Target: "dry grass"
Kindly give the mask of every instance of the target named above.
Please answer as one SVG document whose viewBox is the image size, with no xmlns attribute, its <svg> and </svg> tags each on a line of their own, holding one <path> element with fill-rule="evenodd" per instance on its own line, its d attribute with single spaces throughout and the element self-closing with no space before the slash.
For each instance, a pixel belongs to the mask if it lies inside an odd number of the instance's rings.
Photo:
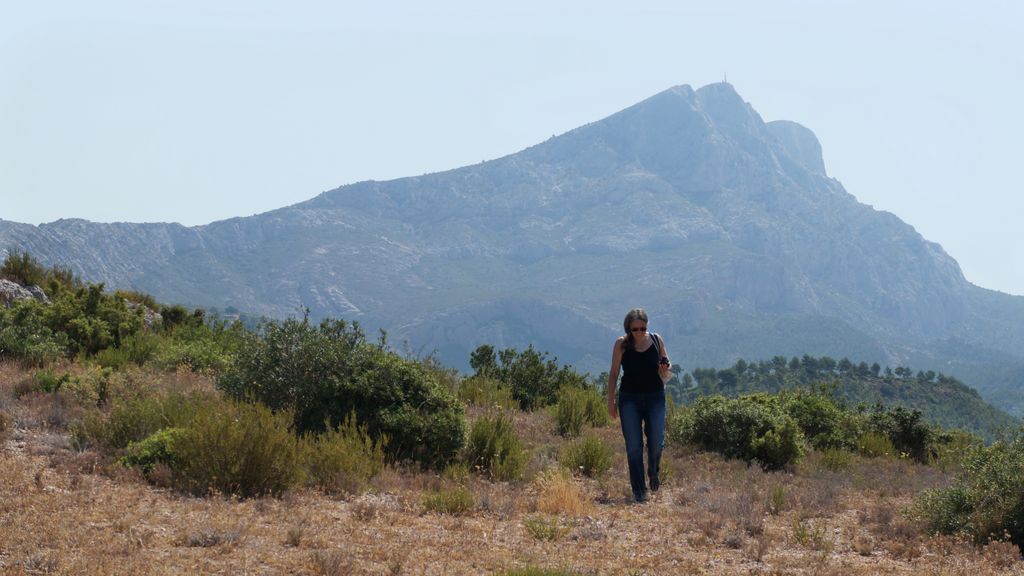
<svg viewBox="0 0 1024 576">
<path fill-rule="evenodd" d="M 59 419 L 50 417 L 60 399 L 29 394 L 17 399 L 11 388 L 25 376 L 19 368 L 0 365 L 0 408 L 15 422 L 0 455 L 0 572 L 14 574 L 501 574 L 513 568 L 559 569 L 566 573 L 609 575 L 630 574 L 951 574 L 1024 574 L 1016 548 L 998 541 L 980 549 L 958 538 L 925 536 L 899 513 L 920 489 L 949 482 L 941 473 L 906 462 L 854 458 L 845 471 L 834 473 L 810 460 L 794 472 L 770 473 L 713 455 L 670 449 L 665 454 L 673 473 L 649 504 L 630 505 L 622 439 L 614 425 L 597 431 L 617 451 L 611 472 L 600 480 L 573 478 L 555 471 L 560 444 L 551 417 L 544 413 L 516 414 L 516 425 L 533 454 L 526 482 L 494 483 L 475 476 L 459 480 L 416 469 L 389 468 L 373 480 L 370 492 L 347 500 L 304 489 L 273 499 L 192 498 L 156 488 L 91 452 L 74 453 Z M 462 485 L 476 504 L 462 515 L 426 513 L 423 496 Z M 167 376 L 137 375 L 138 381 L 169 387 L 209 387 L 209 381 L 188 372 Z M 64 402 L 65 421 L 78 407 Z"/>
<path fill-rule="evenodd" d="M 588 498 L 581 480 L 574 478 L 567 471 L 552 468 L 539 475 L 534 483 L 537 491 L 537 510 L 546 514 L 574 516 L 583 516 L 593 511 L 594 507 L 593 502 Z"/>
</svg>

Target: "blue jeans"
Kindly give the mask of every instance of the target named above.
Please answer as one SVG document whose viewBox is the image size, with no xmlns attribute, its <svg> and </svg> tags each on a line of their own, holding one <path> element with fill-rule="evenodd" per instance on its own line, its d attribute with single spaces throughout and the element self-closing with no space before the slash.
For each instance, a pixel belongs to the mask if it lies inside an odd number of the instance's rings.
<svg viewBox="0 0 1024 576">
<path fill-rule="evenodd" d="M 641 393 L 619 393 L 619 409 L 621 426 L 625 441 L 630 481 L 634 499 L 641 500 L 646 499 L 647 487 L 645 483 L 643 453 L 645 434 L 647 449 L 647 476 L 650 480 L 652 489 L 656 490 L 659 485 L 660 462 L 663 449 L 666 423 L 666 400 L 664 391 Z"/>
</svg>

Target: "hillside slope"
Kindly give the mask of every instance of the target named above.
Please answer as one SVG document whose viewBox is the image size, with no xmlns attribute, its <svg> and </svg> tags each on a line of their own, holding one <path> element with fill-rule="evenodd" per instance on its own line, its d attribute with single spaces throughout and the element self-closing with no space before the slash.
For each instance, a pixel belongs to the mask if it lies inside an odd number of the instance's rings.
<svg viewBox="0 0 1024 576">
<path fill-rule="evenodd" d="M 422 352 L 436 351 L 445 362 L 465 367 L 469 352 L 481 343 L 522 347 L 531 343 L 587 370 L 601 370 L 625 310 L 640 305 L 654 313 L 652 325 L 666 337 L 673 359 L 687 366 L 725 365 L 739 359 L 809 354 L 856 357 L 891 365 L 909 364 L 958 376 L 987 395 L 992 390 L 1010 411 L 1024 415 L 1024 300 L 971 286 L 952 258 L 897 217 L 862 204 L 825 173 L 820 144 L 810 130 L 791 122 L 766 122 L 726 83 L 696 89 L 674 87 L 613 115 L 503 158 L 444 172 L 383 182 L 360 182 L 328 191 L 306 202 L 259 215 L 188 228 L 175 224 L 100 224 L 71 219 L 35 226 L 0 221 L 0 247 L 27 249 L 46 263 L 67 264 L 86 279 L 149 292 L 163 300 L 281 317 L 309 309 L 314 317 L 337 316 L 388 329 L 392 338 Z"/>
</svg>

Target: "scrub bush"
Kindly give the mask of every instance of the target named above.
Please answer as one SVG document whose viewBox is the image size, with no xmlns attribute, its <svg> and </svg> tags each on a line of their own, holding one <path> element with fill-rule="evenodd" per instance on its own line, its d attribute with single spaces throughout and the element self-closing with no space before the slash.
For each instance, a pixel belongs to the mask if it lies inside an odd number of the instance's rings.
<svg viewBox="0 0 1024 576">
<path fill-rule="evenodd" d="M 780 469 L 797 462 L 802 457 L 804 437 L 796 421 L 785 412 L 778 398 L 765 394 L 754 394 L 733 399 L 717 396 L 700 397 L 688 410 L 679 411 L 671 428 L 676 442 L 695 445 L 702 449 L 719 453 L 727 457 L 741 459 L 749 462 L 757 460 L 764 469 Z"/>
<path fill-rule="evenodd" d="M 80 404 L 86 406 L 103 406 L 108 402 L 111 389 L 112 370 L 94 365 L 87 365 L 84 369 L 74 376 L 69 376 L 65 382 L 62 388 L 67 395 L 74 399 Z"/>
<path fill-rule="evenodd" d="M 471 427 L 466 448 L 466 461 L 471 467 L 488 475 L 494 480 L 505 481 L 514 481 L 522 478 L 529 459 L 529 455 L 516 434 L 512 419 L 505 414 L 483 416 L 474 421 Z"/>
<path fill-rule="evenodd" d="M 1006 537 L 1019 547 L 1024 547 L 1024 438 L 1019 437 L 1009 442 L 999 442 L 986 447 L 976 446 L 968 449 L 962 464 L 962 470 L 952 487 L 927 491 L 915 502 L 915 512 L 930 532 L 946 534 L 963 533 L 969 535 L 978 545 Z"/>
<path fill-rule="evenodd" d="M 47 323 L 44 314 L 47 306 L 34 300 L 22 300 L 16 302 L 9 308 L 0 307 L 0 359 L 18 360 L 24 365 L 30 367 L 42 367 L 58 360 L 66 355 L 69 344 L 66 334 L 55 333 Z"/>
<path fill-rule="evenodd" d="M 563 525 L 558 517 L 533 516 L 524 520 L 524 525 L 528 533 L 535 539 L 541 541 L 553 541 L 557 540 L 567 533 L 569 529 Z"/>
<path fill-rule="evenodd" d="M 184 366 L 193 371 L 208 374 L 222 374 L 231 366 L 236 353 L 250 342 L 252 337 L 239 322 L 228 324 L 217 320 L 204 324 L 201 320 L 197 323 L 188 323 L 166 331 L 162 336 L 154 338 L 159 344 L 149 360 L 154 365 L 162 370 L 173 371 L 179 367 Z"/>
<path fill-rule="evenodd" d="M 276 413 L 258 403 L 228 401 L 203 403 L 182 435 L 174 440 L 173 449 L 177 463 L 174 468 L 176 483 L 180 489 L 196 494 L 218 493 L 246 497 L 281 494 L 297 485 L 303 478 L 298 440 L 290 429 L 294 420 L 294 415 L 287 411 Z"/>
<path fill-rule="evenodd" d="M 600 438 L 592 434 L 588 434 L 570 443 L 564 448 L 560 459 L 562 465 L 576 473 L 580 473 L 589 477 L 599 477 L 610 469 L 614 455 L 613 448 L 604 443 Z"/>
<path fill-rule="evenodd" d="M 458 485 L 457 487 L 439 490 L 433 492 L 425 496 L 422 501 L 425 511 L 435 513 L 453 515 L 464 515 L 472 511 L 475 503 L 472 493 L 466 488 Z"/>
<path fill-rule="evenodd" d="M 171 345 L 170 341 L 152 332 L 142 330 L 122 339 L 119 346 L 106 348 L 97 352 L 93 359 L 98 365 L 118 370 L 124 368 L 131 364 L 142 366 L 151 361 L 156 354 Z"/>
<path fill-rule="evenodd" d="M 188 427 L 201 405 L 217 401 L 202 395 L 186 395 L 178 393 L 145 396 L 127 399 L 114 405 L 109 413 L 98 411 L 89 412 L 84 419 L 72 427 L 73 442 L 80 448 L 95 446 L 108 451 L 114 451 L 126 448 L 133 442 L 138 442 L 167 427 Z"/>
<path fill-rule="evenodd" d="M 497 409 L 509 409 L 518 407 L 518 402 L 513 398 L 510 390 L 495 379 L 485 376 L 476 375 L 462 380 L 458 387 L 458 399 L 466 404 Z"/>
<path fill-rule="evenodd" d="M 897 455 L 896 450 L 891 440 L 885 435 L 873 432 L 867 432 L 858 439 L 857 445 L 857 449 L 860 454 L 869 458 L 886 457 L 884 456 L 893 457 Z"/>
<path fill-rule="evenodd" d="M 324 433 L 307 435 L 303 439 L 303 458 L 309 484 L 317 487 L 328 493 L 358 493 L 366 487 L 371 479 L 384 468 L 384 448 L 386 438 L 379 441 L 371 438 L 365 427 L 357 424 L 354 415 L 350 415 L 339 426 L 329 428 Z"/>
<path fill-rule="evenodd" d="M 496 353 L 491 345 L 482 345 L 471 353 L 470 363 L 478 376 L 487 376 L 498 380 L 508 387 L 522 410 L 533 410 L 555 403 L 558 390 L 567 386 L 581 388 L 587 384 L 587 378 L 577 373 L 569 366 L 559 367 L 555 358 L 548 358 L 547 352 L 538 352 L 531 346 L 521 352 L 513 348 L 502 350 Z"/>
<path fill-rule="evenodd" d="M 851 450 L 855 448 L 857 440 L 864 428 L 863 418 L 842 408 L 833 400 L 824 394 L 802 391 L 780 393 L 779 397 L 785 411 L 797 424 L 809 443 L 817 450 L 825 450 L 831 448 Z"/>
<path fill-rule="evenodd" d="M 139 442 L 133 442 L 128 445 L 125 456 L 118 460 L 123 465 L 140 469 L 144 474 L 148 474 L 158 464 L 163 464 L 173 469 L 179 461 L 175 449 L 175 445 L 186 433 L 185 428 L 166 428 L 152 434 Z"/>
<path fill-rule="evenodd" d="M 804 453 L 802 432 L 794 420 L 790 418 L 779 418 L 764 434 L 753 439 L 751 446 L 753 453 L 753 457 L 764 469 L 780 469 L 799 460 Z"/>
<path fill-rule="evenodd" d="M 122 348 L 105 348 L 97 353 L 93 359 L 100 366 L 113 369 L 119 369 L 132 362 L 131 361 L 126 351 Z"/>
<path fill-rule="evenodd" d="M 609 418 L 606 400 L 593 388 L 563 387 L 558 393 L 555 409 L 555 418 L 558 425 L 559 434 L 563 436 L 578 436 L 586 425 L 598 427 L 607 425 Z"/>
<path fill-rule="evenodd" d="M 427 466 L 442 468 L 451 461 L 463 444 L 465 431 L 463 408 L 450 389 L 441 382 L 436 370 L 419 362 L 403 358 L 380 345 L 368 343 L 358 325 L 339 320 L 326 320 L 317 325 L 310 324 L 308 317 L 301 320 L 267 321 L 257 333 L 247 333 L 230 366 L 217 379 L 217 386 L 236 399 L 254 398 L 275 410 L 293 410 L 296 430 L 301 433 L 322 431 L 325 425 L 336 425 L 354 411 L 358 424 L 365 425 L 372 438 L 389 438 L 386 449 L 388 456 L 396 460 L 411 459 Z"/>
<path fill-rule="evenodd" d="M 899 453 L 907 456 L 921 463 L 927 463 L 931 454 L 931 446 L 938 438 L 937 432 L 925 422 L 919 410 L 911 410 L 901 407 L 897 407 L 890 410 L 877 410 L 869 416 L 870 427 L 876 432 L 886 435 L 891 441 L 894 447 Z"/>
<path fill-rule="evenodd" d="M 583 516 L 592 510 L 592 505 L 582 487 L 580 480 L 571 475 L 567 468 L 550 468 L 541 472 L 533 482 L 537 492 L 537 510 L 543 513 L 556 515 Z"/>
<path fill-rule="evenodd" d="M 26 251 L 12 250 L 7 255 L 0 269 L 0 278 L 8 279 L 24 286 L 41 285 L 46 282 L 47 271 L 37 260 Z"/>
<path fill-rule="evenodd" d="M 32 379 L 35 388 L 41 392 L 50 393 L 55 393 L 71 380 L 71 375 L 65 372 L 59 375 L 50 369 L 44 369 L 33 374 Z"/>
<path fill-rule="evenodd" d="M 52 331 L 65 333 L 70 343 L 69 352 L 92 356 L 105 348 L 119 346 L 122 340 L 138 332 L 143 327 L 142 308 L 130 309 L 124 300 L 105 293 L 103 284 L 93 284 L 75 289 L 61 289 L 51 296 L 52 303 L 44 309 L 44 317 L 48 326 Z"/>
</svg>

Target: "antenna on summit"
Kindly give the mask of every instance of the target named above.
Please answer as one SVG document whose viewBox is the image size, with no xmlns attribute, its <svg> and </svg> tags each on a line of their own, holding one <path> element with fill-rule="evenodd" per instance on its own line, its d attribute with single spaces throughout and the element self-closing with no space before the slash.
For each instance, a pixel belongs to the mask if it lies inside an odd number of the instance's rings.
<svg viewBox="0 0 1024 576">
<path fill-rule="evenodd" d="M 727 84 L 728 83 L 727 78 L 727 73 L 723 73 L 723 84 Z"/>
</svg>

